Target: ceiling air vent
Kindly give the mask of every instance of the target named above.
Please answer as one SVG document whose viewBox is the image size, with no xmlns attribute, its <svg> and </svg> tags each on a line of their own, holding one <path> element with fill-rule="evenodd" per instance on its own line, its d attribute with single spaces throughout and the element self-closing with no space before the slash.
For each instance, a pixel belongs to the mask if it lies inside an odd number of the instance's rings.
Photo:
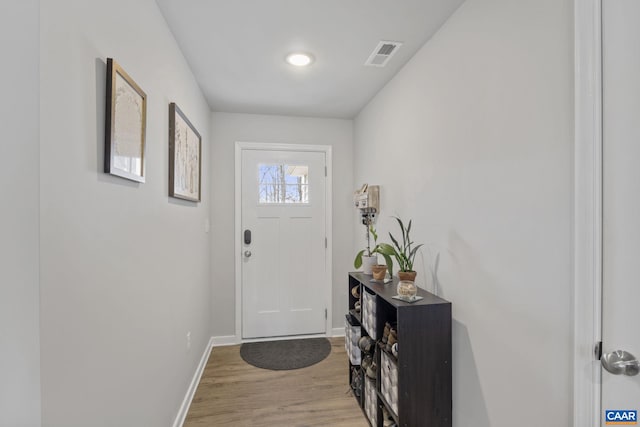
<svg viewBox="0 0 640 427">
<path fill-rule="evenodd" d="M 387 41 L 380 41 L 370 56 L 365 63 L 366 66 L 384 67 L 395 53 L 399 49 L 402 44 L 401 42 Z"/>
</svg>

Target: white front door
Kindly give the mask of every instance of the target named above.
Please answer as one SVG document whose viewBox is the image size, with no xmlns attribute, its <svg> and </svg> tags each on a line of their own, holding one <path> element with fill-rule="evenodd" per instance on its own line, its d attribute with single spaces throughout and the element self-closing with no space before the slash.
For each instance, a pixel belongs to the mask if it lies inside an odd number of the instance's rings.
<svg viewBox="0 0 640 427">
<path fill-rule="evenodd" d="M 603 189 L 603 323 L 602 332 L 603 354 L 624 350 L 640 358 L 640 0 L 603 0 Z M 633 422 L 640 410 L 640 375 L 629 376 L 623 373 L 616 375 L 602 369 L 602 425 L 614 422 Z M 605 412 L 614 410 L 635 410 L 635 414 L 625 413 Z M 621 369 L 630 366 L 628 362 L 615 365 Z M 632 373 L 632 368 L 625 373 Z"/>
<path fill-rule="evenodd" d="M 325 288 L 329 286 L 326 269 L 325 190 L 325 153 L 312 151 L 277 151 L 257 149 L 241 149 L 241 193 L 242 253 L 237 255 L 242 256 L 242 338 L 272 337 L 322 333 L 326 333 L 325 310 L 327 305 Z"/>
</svg>

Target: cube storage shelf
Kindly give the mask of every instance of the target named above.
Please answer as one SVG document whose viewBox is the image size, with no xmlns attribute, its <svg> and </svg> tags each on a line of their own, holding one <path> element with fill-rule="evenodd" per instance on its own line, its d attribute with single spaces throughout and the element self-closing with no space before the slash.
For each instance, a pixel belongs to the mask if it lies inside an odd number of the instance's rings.
<svg viewBox="0 0 640 427">
<path fill-rule="evenodd" d="M 366 418 L 372 426 L 383 426 L 383 410 L 384 406 L 397 425 L 403 427 L 427 426 L 432 427 L 452 427 L 452 366 L 451 303 L 419 288 L 417 293 L 424 298 L 411 304 L 391 298 L 396 294 L 397 279 L 386 285 L 379 281 L 372 281 L 372 276 L 356 272 L 349 274 L 349 311 L 346 316 L 346 344 L 349 354 L 349 382 L 354 390 L 354 394 Z M 397 359 L 380 345 L 375 353 L 376 379 L 367 378 L 357 362 L 363 359 L 363 354 L 353 354 L 360 351 L 355 338 L 368 335 L 378 342 L 382 339 L 385 322 L 396 323 L 398 350 Z M 350 291 L 355 287 L 359 288 L 361 312 L 356 312 L 355 304 L 358 300 Z"/>
</svg>

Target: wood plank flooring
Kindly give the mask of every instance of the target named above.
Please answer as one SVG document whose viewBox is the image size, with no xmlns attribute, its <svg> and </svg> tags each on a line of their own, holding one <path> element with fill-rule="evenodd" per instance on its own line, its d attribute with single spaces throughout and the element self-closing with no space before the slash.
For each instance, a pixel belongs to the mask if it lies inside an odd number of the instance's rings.
<svg viewBox="0 0 640 427">
<path fill-rule="evenodd" d="M 185 422 L 184 427 L 219 426 L 283 426 L 300 427 L 321 426 L 364 427 L 369 425 L 348 386 L 348 367 L 343 338 L 330 338 L 332 347 L 331 354 L 323 361 L 307 368 L 288 371 L 272 371 L 253 367 L 242 360 L 239 353 L 240 346 L 218 347 L 214 348 L 208 361 Z"/>
</svg>

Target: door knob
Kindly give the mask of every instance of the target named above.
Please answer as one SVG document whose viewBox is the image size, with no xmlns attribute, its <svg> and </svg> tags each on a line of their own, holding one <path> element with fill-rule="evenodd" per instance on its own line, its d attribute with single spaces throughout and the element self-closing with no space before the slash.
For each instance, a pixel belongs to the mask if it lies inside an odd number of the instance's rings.
<svg viewBox="0 0 640 427">
<path fill-rule="evenodd" d="M 636 376 L 640 371 L 640 362 L 631 353 L 621 350 L 616 350 L 616 351 L 609 353 L 603 355 L 601 359 L 602 366 L 609 372 L 615 375 L 619 375 Z"/>
<path fill-rule="evenodd" d="M 248 258 L 249 256 L 250 258 L 252 254 L 251 251 L 247 250 L 244 252 L 244 256 Z"/>
</svg>

